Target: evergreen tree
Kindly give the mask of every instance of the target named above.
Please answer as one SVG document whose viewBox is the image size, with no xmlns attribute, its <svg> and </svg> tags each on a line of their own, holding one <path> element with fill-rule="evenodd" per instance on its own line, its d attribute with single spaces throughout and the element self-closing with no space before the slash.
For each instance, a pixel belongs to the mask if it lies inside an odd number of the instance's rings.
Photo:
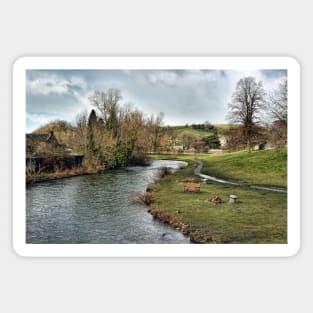
<svg viewBox="0 0 313 313">
<path fill-rule="evenodd" d="M 95 110 L 92 110 L 90 114 L 88 119 L 87 130 L 87 153 L 92 157 L 96 155 L 97 151 L 96 137 L 97 123 L 97 118 Z"/>
</svg>

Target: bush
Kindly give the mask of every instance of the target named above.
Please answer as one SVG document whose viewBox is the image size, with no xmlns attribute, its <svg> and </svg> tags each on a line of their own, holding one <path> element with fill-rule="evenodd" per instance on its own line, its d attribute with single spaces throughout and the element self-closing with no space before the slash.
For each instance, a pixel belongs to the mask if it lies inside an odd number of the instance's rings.
<svg viewBox="0 0 313 313">
<path fill-rule="evenodd" d="M 136 192 L 132 194 L 132 199 L 136 202 L 147 205 L 150 205 L 152 202 L 152 194 L 149 192 Z"/>
<path fill-rule="evenodd" d="M 169 167 L 164 167 L 166 166 L 162 167 L 159 170 L 158 174 L 158 178 L 160 179 L 164 178 L 164 177 L 172 174 L 172 173 Z"/>
</svg>

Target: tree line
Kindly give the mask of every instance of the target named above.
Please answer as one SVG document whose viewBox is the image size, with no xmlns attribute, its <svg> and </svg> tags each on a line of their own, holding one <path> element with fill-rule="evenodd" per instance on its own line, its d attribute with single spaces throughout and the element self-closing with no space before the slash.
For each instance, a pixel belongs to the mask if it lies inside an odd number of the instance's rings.
<svg viewBox="0 0 313 313">
<path fill-rule="evenodd" d="M 94 108 L 90 113 L 84 112 L 78 115 L 76 121 L 77 132 L 81 138 L 78 149 L 84 153 L 84 163 L 89 171 L 100 171 L 106 168 L 113 168 L 130 164 L 144 164 L 147 160 L 146 154 L 152 151 L 156 152 L 161 145 L 164 134 L 164 130 L 162 127 L 164 114 L 152 115 L 145 117 L 143 113 L 128 104 L 122 106 L 121 101 L 122 97 L 121 92 L 117 89 L 110 89 L 105 92 L 96 91 L 89 99 Z"/>
</svg>

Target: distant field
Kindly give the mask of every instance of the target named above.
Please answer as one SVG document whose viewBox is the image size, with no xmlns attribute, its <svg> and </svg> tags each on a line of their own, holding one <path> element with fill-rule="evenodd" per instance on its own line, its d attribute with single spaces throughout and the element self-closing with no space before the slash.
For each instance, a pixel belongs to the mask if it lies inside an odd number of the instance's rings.
<svg viewBox="0 0 313 313">
<path fill-rule="evenodd" d="M 229 124 L 216 124 L 214 125 L 218 130 L 218 131 L 227 129 L 235 125 Z"/>
<path fill-rule="evenodd" d="M 179 126 L 167 126 L 166 128 L 168 133 L 173 135 L 174 136 L 179 138 L 182 133 L 187 132 L 188 132 L 197 138 L 198 140 L 204 137 L 210 136 L 214 134 L 214 132 L 205 130 L 197 129 L 192 128 L 191 126 L 187 127 L 183 125 Z M 234 125 L 229 124 L 214 124 L 216 125 L 212 125 L 217 129 L 218 133 L 218 134 L 222 135 L 223 131 L 226 130 L 232 126 Z"/>
<path fill-rule="evenodd" d="M 168 133 L 174 135 L 172 136 L 178 137 L 185 132 L 187 132 L 193 135 L 198 139 L 212 135 L 213 135 L 213 132 L 208 131 L 204 130 L 193 129 L 192 127 L 180 126 L 170 126 L 172 127 L 168 127 L 167 130 Z"/>
</svg>

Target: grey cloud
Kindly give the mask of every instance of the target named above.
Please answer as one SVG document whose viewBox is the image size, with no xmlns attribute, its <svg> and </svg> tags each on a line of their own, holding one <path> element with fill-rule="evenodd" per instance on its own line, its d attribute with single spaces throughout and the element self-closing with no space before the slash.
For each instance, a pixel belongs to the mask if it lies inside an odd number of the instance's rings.
<svg viewBox="0 0 313 313">
<path fill-rule="evenodd" d="M 278 69 L 276 70 L 261 70 L 261 72 L 265 77 L 270 78 L 278 78 L 287 77 L 287 70 L 282 69 Z"/>
</svg>

